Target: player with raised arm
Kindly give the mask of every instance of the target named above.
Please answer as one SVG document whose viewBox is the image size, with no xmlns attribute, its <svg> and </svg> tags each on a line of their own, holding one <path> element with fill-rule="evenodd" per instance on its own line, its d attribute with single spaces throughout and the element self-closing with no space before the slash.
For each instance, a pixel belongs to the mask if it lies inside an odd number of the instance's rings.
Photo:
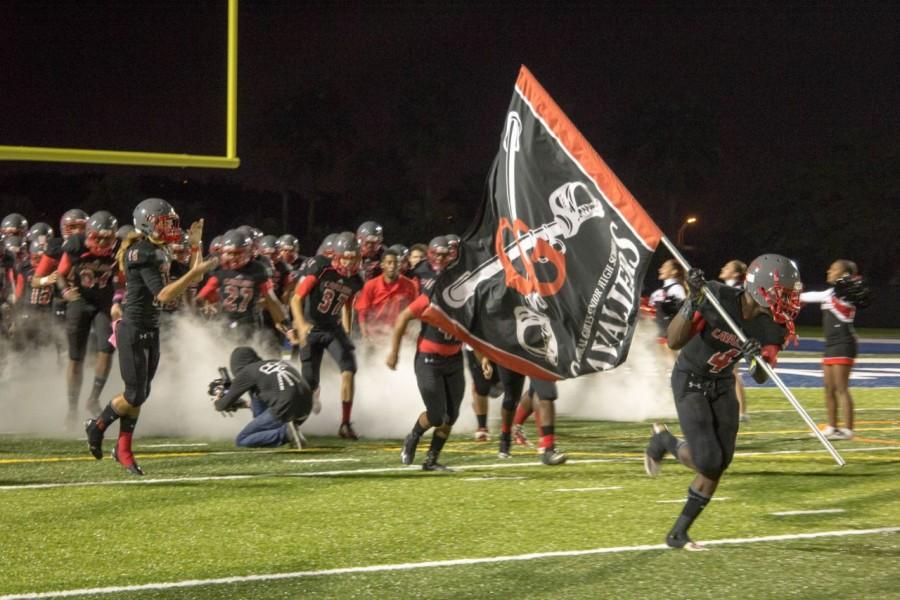
<svg viewBox="0 0 900 600">
<path fill-rule="evenodd" d="M 689 295 L 669 325 L 667 335 L 669 348 L 680 351 L 674 365 L 671 380 L 679 421 L 685 440 L 678 440 L 663 424 L 653 424 L 651 439 L 645 453 L 645 471 L 652 477 L 659 473 L 663 457 L 667 451 L 696 474 L 688 489 L 687 502 L 665 540 L 670 547 L 692 550 L 704 549 L 689 538 L 688 529 L 711 499 L 722 476 L 733 458 L 739 422 L 739 414 L 732 371 L 735 363 L 743 357 L 751 360 L 750 374 L 758 382 L 766 381 L 767 374 L 755 361 L 765 360 L 774 367 L 777 355 L 788 337 L 792 337 L 802 284 L 796 264 L 781 255 L 765 254 L 754 260 L 748 269 L 746 290 L 735 289 L 718 282 L 705 282 L 702 271 L 695 269 L 689 273 L 687 281 Z M 743 344 L 710 302 L 704 302 L 706 292 L 713 295 L 748 338 Z"/>
<path fill-rule="evenodd" d="M 147 400 L 160 358 L 159 325 L 162 305 L 174 301 L 216 264 L 216 259 L 202 261 L 201 245 L 203 220 L 192 223 L 189 233 L 191 264 L 189 271 L 177 280 L 169 281 L 170 253 L 166 245 L 181 240 L 178 215 L 169 203 L 159 198 L 148 198 L 137 205 L 133 213 L 135 229 L 120 247 L 116 259 L 127 281 L 122 319 L 115 331 L 121 376 L 125 385 L 124 392 L 114 397 L 98 416 L 88 421 L 85 428 L 90 452 L 97 460 L 102 459 L 102 445 L 104 434 L 111 424 L 121 419 L 119 437 L 111 456 L 131 474 L 144 475 L 143 470 L 136 464 L 132 451 L 132 438 L 143 403 Z"/>
</svg>

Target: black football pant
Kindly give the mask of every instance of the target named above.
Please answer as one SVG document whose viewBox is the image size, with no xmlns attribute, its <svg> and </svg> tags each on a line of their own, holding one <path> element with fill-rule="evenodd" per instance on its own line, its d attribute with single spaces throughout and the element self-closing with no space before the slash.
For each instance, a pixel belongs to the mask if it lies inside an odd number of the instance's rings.
<svg viewBox="0 0 900 600">
<path fill-rule="evenodd" d="M 514 411 L 522 395 L 524 387 L 525 376 L 498 365 L 496 369 L 499 373 L 499 377 L 504 389 L 504 393 L 502 406 L 504 410 Z M 534 379 L 530 377 L 530 384 L 529 391 L 537 394 L 539 400 L 545 400 L 552 401 L 558 399 L 558 394 L 556 386 L 554 382 Z M 536 406 L 533 410 L 537 410 Z"/>
<path fill-rule="evenodd" d="M 301 373 L 313 391 L 319 388 L 321 362 L 326 349 L 337 363 L 340 371 L 356 373 L 357 367 L 355 355 L 355 347 L 342 327 L 335 330 L 310 330 L 307 339 L 307 344 L 300 349 Z"/>
<path fill-rule="evenodd" d="M 97 352 L 111 354 L 116 350 L 109 341 L 112 331 L 109 309 L 101 309 L 88 302 L 82 298 L 66 304 L 66 328 L 70 360 L 80 362 L 84 360 L 92 325 L 94 329 Z"/>
<path fill-rule="evenodd" d="M 117 327 L 117 345 L 119 353 L 119 359 L 120 371 L 125 387 L 124 397 L 129 404 L 136 407 L 142 405 L 149 395 L 152 381 L 158 367 L 160 356 L 159 329 L 141 329 L 123 319 Z"/>
<path fill-rule="evenodd" d="M 414 368 L 420 393 L 426 408 L 426 413 L 430 424 L 435 427 L 446 424 L 452 426 L 457 420 L 461 403 L 465 392 L 465 380 L 462 353 L 459 352 L 451 356 L 417 352 L 415 357 Z"/>
<path fill-rule="evenodd" d="M 690 450 L 692 461 L 699 472 L 712 479 L 718 480 L 729 465 L 735 452 L 736 437 L 739 426 L 739 407 L 734 388 L 734 378 L 730 376 L 720 379 L 706 378 L 679 370 L 673 369 L 671 382 L 680 425 Z"/>
</svg>

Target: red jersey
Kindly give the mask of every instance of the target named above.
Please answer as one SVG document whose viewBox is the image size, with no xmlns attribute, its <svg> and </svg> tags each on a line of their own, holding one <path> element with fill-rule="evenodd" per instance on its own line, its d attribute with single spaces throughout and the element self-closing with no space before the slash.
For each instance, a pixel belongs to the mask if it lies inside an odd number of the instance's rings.
<svg viewBox="0 0 900 600">
<path fill-rule="evenodd" d="M 369 330 L 374 333 L 382 333 L 389 332 L 392 328 L 397 316 L 405 308 L 414 301 L 418 294 L 416 283 L 407 277 L 400 275 L 394 281 L 389 283 L 385 279 L 383 274 L 367 281 L 358 295 L 355 302 L 354 307 L 358 314 L 359 322 L 368 326 Z"/>
</svg>

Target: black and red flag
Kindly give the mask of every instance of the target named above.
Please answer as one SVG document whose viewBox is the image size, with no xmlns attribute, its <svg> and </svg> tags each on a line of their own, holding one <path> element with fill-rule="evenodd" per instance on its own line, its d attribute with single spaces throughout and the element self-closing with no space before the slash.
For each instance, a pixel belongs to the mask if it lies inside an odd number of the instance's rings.
<svg viewBox="0 0 900 600">
<path fill-rule="evenodd" d="M 458 337 L 496 362 L 515 371 L 541 379 L 556 380 L 614 368 L 626 359 L 637 319 L 641 283 L 662 232 L 524 65 L 520 71 L 506 119 L 500 148 L 489 175 L 480 217 L 465 238 L 458 262 L 443 273 L 423 319 Z"/>
</svg>

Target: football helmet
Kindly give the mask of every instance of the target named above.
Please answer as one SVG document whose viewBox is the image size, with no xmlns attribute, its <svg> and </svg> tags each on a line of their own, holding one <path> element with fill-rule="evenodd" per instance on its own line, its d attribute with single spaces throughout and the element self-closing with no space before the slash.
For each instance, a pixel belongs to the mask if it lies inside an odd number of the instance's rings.
<svg viewBox="0 0 900 600">
<path fill-rule="evenodd" d="M 135 229 L 132 225 L 127 224 L 120 226 L 116 233 L 117 239 L 121 242 L 127 238 L 129 234 L 135 231 Z"/>
<path fill-rule="evenodd" d="M 787 326 L 791 338 L 794 334 L 794 321 L 800 309 L 800 293 L 803 287 L 799 271 L 795 263 L 782 255 L 774 254 L 764 254 L 753 260 L 748 268 L 746 276 L 746 290 L 759 305 L 770 312 L 775 322 Z"/>
<path fill-rule="evenodd" d="M 319 247 L 317 251 L 317 255 L 323 256 L 329 258 L 334 257 L 334 247 L 335 239 L 340 234 L 334 233 L 327 235 Z"/>
<path fill-rule="evenodd" d="M 272 260 L 276 260 L 278 258 L 277 253 L 278 252 L 277 243 L 278 238 L 274 235 L 268 234 L 270 235 L 264 235 L 260 237 L 257 243 L 257 248 L 258 254 L 268 257 Z"/>
<path fill-rule="evenodd" d="M 29 243 L 37 239 L 41 239 L 44 244 L 48 239 L 53 237 L 54 231 L 50 225 L 44 222 L 37 222 L 31 226 L 27 233 L 26 239 Z"/>
<path fill-rule="evenodd" d="M 25 258 L 25 251 L 28 249 L 27 244 L 23 243 L 23 238 L 15 235 L 8 235 L 3 238 L 3 252 L 13 259 L 17 262 Z"/>
<path fill-rule="evenodd" d="M 448 258 L 448 262 L 451 263 L 458 259 L 459 253 L 459 248 L 461 241 L 460 236 L 451 233 L 444 236 L 449 244 L 450 254 Z"/>
<path fill-rule="evenodd" d="M 102 210 L 91 215 L 87 222 L 85 230 L 85 245 L 92 254 L 96 256 L 110 256 L 114 251 L 116 244 L 116 234 L 118 227 L 118 221 L 109 211 Z"/>
<path fill-rule="evenodd" d="M 221 252 L 222 243 L 224 235 L 214 236 L 210 242 L 208 252 L 211 255 L 219 255 Z"/>
<path fill-rule="evenodd" d="M 376 256 L 382 246 L 383 240 L 383 227 L 375 221 L 366 221 L 359 226 L 356 232 L 356 237 L 360 247 L 360 253 L 362 258 L 370 258 Z"/>
<path fill-rule="evenodd" d="M 46 250 L 46 243 L 42 243 L 39 239 L 33 239 L 29 245 L 29 260 L 32 267 L 37 268 Z"/>
<path fill-rule="evenodd" d="M 437 236 L 429 242 L 427 254 L 427 259 L 434 272 L 439 273 L 445 268 L 449 261 L 450 257 L 450 244 L 445 236 Z"/>
<path fill-rule="evenodd" d="M 286 264 L 291 265 L 295 263 L 299 258 L 299 253 L 300 247 L 299 240 L 294 236 L 290 234 L 286 234 L 277 239 L 276 246 L 280 259 Z"/>
<path fill-rule="evenodd" d="M 0 224 L 0 233 L 3 237 L 14 236 L 24 238 L 28 232 L 29 226 L 27 219 L 19 213 L 12 213 L 5 216 Z"/>
<path fill-rule="evenodd" d="M 240 269 L 250 262 L 253 257 L 253 243 L 249 235 L 238 229 L 227 232 L 222 238 L 221 247 L 221 264 L 223 268 L 235 270 Z"/>
<path fill-rule="evenodd" d="M 64 240 L 74 234 L 83 233 L 88 216 L 82 209 L 74 208 L 66 211 L 62 216 L 60 222 L 60 234 Z"/>
<path fill-rule="evenodd" d="M 153 240 L 169 243 L 173 243 L 181 240 L 181 230 L 179 224 L 179 216 L 168 202 L 160 198 L 148 198 L 137 205 L 133 213 L 133 222 L 135 229 Z"/>
<path fill-rule="evenodd" d="M 332 265 L 337 272 L 343 276 L 348 277 L 358 272 L 360 259 L 359 242 L 352 232 L 346 231 L 336 235 L 334 243 L 334 249 L 332 261 Z"/>
<path fill-rule="evenodd" d="M 398 268 L 401 273 L 405 273 L 410 267 L 409 258 L 409 248 L 401 244 L 394 244 L 388 248 L 396 254 L 398 259 Z"/>
<path fill-rule="evenodd" d="M 188 264 L 190 257 L 190 248 L 189 233 L 182 231 L 181 239 L 177 241 L 169 244 L 169 248 L 171 249 L 174 260 L 184 265 Z"/>
</svg>

